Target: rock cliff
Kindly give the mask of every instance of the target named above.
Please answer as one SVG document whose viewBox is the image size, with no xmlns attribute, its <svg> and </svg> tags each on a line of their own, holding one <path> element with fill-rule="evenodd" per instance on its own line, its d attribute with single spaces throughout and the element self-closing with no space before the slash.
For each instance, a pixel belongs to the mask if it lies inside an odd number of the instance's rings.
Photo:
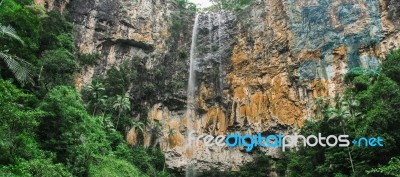
<svg viewBox="0 0 400 177">
<path fill-rule="evenodd" d="M 141 71 L 151 76 L 159 70 L 163 70 L 163 78 L 150 77 L 137 83 L 132 83 L 130 92 L 131 98 L 149 107 L 148 118 L 151 122 L 161 122 L 161 132 L 155 135 L 150 125 L 146 129 L 143 141 L 146 147 L 154 145 L 152 138 L 166 154 L 168 168 L 184 169 L 189 160 L 199 169 L 205 170 L 216 168 L 223 170 L 234 170 L 245 163 L 252 160 L 254 153 L 247 153 L 241 148 L 206 148 L 201 144 L 188 150 L 186 137 L 188 130 L 192 129 L 201 134 L 224 135 L 236 132 L 269 134 L 278 132 L 289 133 L 302 126 L 306 119 L 312 117 L 314 98 L 331 96 L 344 90 L 343 75 L 353 67 L 360 67 L 373 72 L 377 72 L 386 52 L 400 46 L 400 40 L 398 12 L 400 3 L 395 0 L 372 0 L 368 1 L 356 0 L 255 0 L 252 5 L 240 11 L 204 13 L 199 14 L 196 40 L 195 61 L 195 88 L 194 119 L 189 119 L 186 103 L 186 86 L 166 90 L 165 87 L 183 82 L 185 86 L 189 75 L 189 57 L 191 37 L 195 14 L 188 12 L 182 14 L 182 8 L 173 0 L 87 0 L 60 1 L 37 1 L 38 4 L 47 4 L 48 8 L 58 7 L 62 12 L 66 6 L 74 20 L 76 44 L 79 50 L 84 53 L 99 53 L 102 59 L 98 65 L 87 68 L 76 75 L 76 85 L 78 89 L 89 83 L 92 79 L 106 74 L 108 68 L 139 57 L 143 67 Z M 143 98 L 136 95 L 138 91 L 137 85 L 153 83 L 157 81 L 159 88 L 151 98 Z M 279 149 L 256 149 L 273 157 L 279 157 Z M 135 144 L 137 136 L 136 130 L 130 130 L 127 135 L 128 142 Z"/>
</svg>

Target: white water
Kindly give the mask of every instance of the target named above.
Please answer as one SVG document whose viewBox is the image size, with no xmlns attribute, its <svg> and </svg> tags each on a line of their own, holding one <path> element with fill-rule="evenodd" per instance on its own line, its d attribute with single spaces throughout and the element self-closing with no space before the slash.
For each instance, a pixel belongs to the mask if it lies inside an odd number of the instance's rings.
<svg viewBox="0 0 400 177">
<path fill-rule="evenodd" d="M 188 110 L 193 107 L 195 94 L 196 74 L 195 76 L 196 65 L 196 61 L 197 41 L 198 29 L 198 25 L 199 15 L 196 15 L 192 33 L 192 38 L 190 54 L 190 63 L 189 76 L 187 94 L 187 98 Z"/>
<path fill-rule="evenodd" d="M 187 110 L 186 115 L 188 123 L 188 127 L 187 131 L 188 135 L 193 129 L 192 124 L 193 121 L 194 123 L 195 115 L 195 102 L 196 80 L 196 72 L 195 74 L 196 68 L 197 40 L 199 19 L 199 15 L 197 14 L 195 18 L 195 21 L 192 32 L 192 40 L 190 54 L 190 63 L 189 76 L 187 94 Z M 192 157 L 188 157 L 185 175 L 187 177 L 191 177 L 195 176 L 195 171 L 192 165 Z M 189 142 L 189 138 L 187 138 L 187 141 L 186 146 L 187 152 L 195 152 L 194 150 L 195 146 L 192 146 L 190 140 Z"/>
</svg>

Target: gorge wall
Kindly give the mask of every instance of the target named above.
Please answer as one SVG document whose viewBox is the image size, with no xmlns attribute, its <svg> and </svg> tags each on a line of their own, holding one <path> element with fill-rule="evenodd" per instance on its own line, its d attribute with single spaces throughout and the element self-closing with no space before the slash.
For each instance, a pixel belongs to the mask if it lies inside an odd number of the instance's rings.
<svg viewBox="0 0 400 177">
<path fill-rule="evenodd" d="M 176 86 L 171 89 L 164 89 L 173 85 L 186 85 L 189 73 L 189 56 L 191 37 L 195 14 L 185 11 L 173 0 L 90 0 L 86 1 L 74 0 L 68 1 L 36 1 L 51 8 L 67 9 L 73 19 L 75 30 L 76 45 L 82 53 L 100 53 L 101 59 L 98 65 L 89 67 L 76 74 L 76 87 L 80 88 L 90 83 L 93 78 L 105 75 L 110 67 L 119 65 L 128 60 L 139 58 L 142 66 L 141 72 L 151 76 L 159 70 L 163 71 L 161 78 L 153 77 L 146 78 L 131 84 L 129 93 L 132 100 L 148 107 L 148 119 L 152 122 L 161 122 L 160 132 L 155 135 L 149 123 L 143 138 L 145 146 L 159 145 L 166 155 L 168 168 L 184 169 L 189 159 L 193 161 L 198 169 L 205 170 L 216 168 L 223 170 L 236 170 L 240 166 L 252 160 L 255 153 L 248 153 L 242 148 L 206 148 L 202 143 L 188 150 L 186 137 L 189 127 L 200 134 L 224 135 L 236 132 L 249 134 L 259 132 L 269 134 L 278 132 L 289 133 L 302 126 L 305 120 L 312 116 L 314 98 L 331 96 L 344 90 L 343 77 L 350 68 L 359 67 L 372 72 L 378 72 L 380 63 L 389 50 L 400 47 L 400 39 L 398 14 L 400 7 L 400 2 L 393 0 L 373 0 L 369 1 L 355 0 L 255 0 L 253 4 L 240 11 L 230 12 L 226 11 L 200 14 L 195 54 L 196 76 L 195 119 L 189 119 L 186 110 L 186 88 Z M 157 81 L 157 89 L 151 98 L 136 96 L 140 90 L 137 85 L 149 84 Z M 127 128 L 127 140 L 131 145 L 137 143 L 138 131 Z M 274 158 L 278 158 L 281 150 L 261 148 L 254 150 L 266 153 Z M 137 119 L 138 113 L 132 112 L 132 119 Z"/>
</svg>

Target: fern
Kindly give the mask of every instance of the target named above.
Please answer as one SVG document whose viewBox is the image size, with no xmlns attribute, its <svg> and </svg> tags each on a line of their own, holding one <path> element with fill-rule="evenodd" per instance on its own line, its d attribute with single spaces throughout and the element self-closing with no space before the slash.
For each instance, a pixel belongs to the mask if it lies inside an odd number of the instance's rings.
<svg viewBox="0 0 400 177">
<path fill-rule="evenodd" d="M 13 73 L 16 80 L 22 84 L 27 83 L 25 82 L 29 81 L 31 75 L 30 70 L 31 64 L 15 56 L 12 56 L 6 53 L 7 52 L 1 52 L 0 50 L 0 57 L 6 64 L 9 69 Z"/>
<path fill-rule="evenodd" d="M 22 84 L 26 83 L 31 77 L 30 76 L 30 70 L 31 64 L 15 56 L 13 56 L 7 53 L 7 51 L 0 51 L 0 58 L 4 61 L 8 68 L 13 73 L 16 80 Z M 0 22 L 0 37 L 5 36 L 12 38 L 19 41 L 20 43 L 24 45 L 24 41 L 18 36 L 14 28 L 10 26 L 3 26 Z M 2 5 L 3 1 L 0 1 L 0 6 Z"/>
<path fill-rule="evenodd" d="M 23 44 L 24 44 L 24 42 L 16 33 L 15 29 L 13 27 L 9 26 L 3 26 L 0 22 L 0 35 L 5 35 L 12 38 L 17 40 Z"/>
</svg>

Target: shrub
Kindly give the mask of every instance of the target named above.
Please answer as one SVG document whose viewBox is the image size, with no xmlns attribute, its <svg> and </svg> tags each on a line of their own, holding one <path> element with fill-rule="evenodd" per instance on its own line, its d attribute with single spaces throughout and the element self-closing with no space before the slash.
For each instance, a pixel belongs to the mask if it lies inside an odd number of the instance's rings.
<svg viewBox="0 0 400 177">
<path fill-rule="evenodd" d="M 100 54 L 98 53 L 89 54 L 79 53 L 78 56 L 78 60 L 80 64 L 80 65 L 85 66 L 92 66 L 97 64 L 100 58 Z"/>
<path fill-rule="evenodd" d="M 134 166 L 128 162 L 124 160 L 118 159 L 117 157 L 113 156 L 108 156 L 104 157 L 98 158 L 96 162 L 90 165 L 89 172 L 89 176 L 96 177 L 144 177 L 147 175 L 145 175 L 139 170 Z"/>
<path fill-rule="evenodd" d="M 49 115 L 45 117 L 40 126 L 40 135 L 43 146 L 45 149 L 56 153 L 57 161 L 66 164 L 69 170 L 75 175 L 81 176 L 87 174 L 88 172 L 89 165 L 94 162 L 95 157 L 102 156 L 109 154 L 111 149 L 102 123 L 99 118 L 91 116 L 87 113 L 83 104 L 79 98 L 77 93 L 73 88 L 64 86 L 58 86 L 49 91 L 40 106 L 41 109 L 49 113 Z"/>
<path fill-rule="evenodd" d="M 13 167 L 13 168 L 16 172 L 14 173 L 24 176 L 47 177 L 72 177 L 72 173 L 68 172 L 64 165 L 59 163 L 55 164 L 53 163 L 51 159 L 32 159 L 34 160 L 24 161 Z"/>
<path fill-rule="evenodd" d="M 64 49 L 53 50 L 45 51 L 38 65 L 41 66 L 39 73 L 40 73 L 40 78 L 43 84 L 48 88 L 50 88 L 56 85 L 71 85 L 73 80 L 73 75 L 78 69 L 77 64 L 74 58 L 73 54 Z"/>
<path fill-rule="evenodd" d="M 41 154 L 38 143 L 36 141 L 36 131 L 39 124 L 40 118 L 44 116 L 44 112 L 43 112 L 34 107 L 37 103 L 37 98 L 32 95 L 24 93 L 11 84 L 11 82 L 0 79 L 0 155 L 0 165 L 16 163 L 16 159 L 29 159 L 37 157 Z"/>
<path fill-rule="evenodd" d="M 393 51 L 388 54 L 385 61 L 383 62 L 382 67 L 382 72 L 388 76 L 390 78 L 400 84 L 400 49 Z"/>
</svg>

